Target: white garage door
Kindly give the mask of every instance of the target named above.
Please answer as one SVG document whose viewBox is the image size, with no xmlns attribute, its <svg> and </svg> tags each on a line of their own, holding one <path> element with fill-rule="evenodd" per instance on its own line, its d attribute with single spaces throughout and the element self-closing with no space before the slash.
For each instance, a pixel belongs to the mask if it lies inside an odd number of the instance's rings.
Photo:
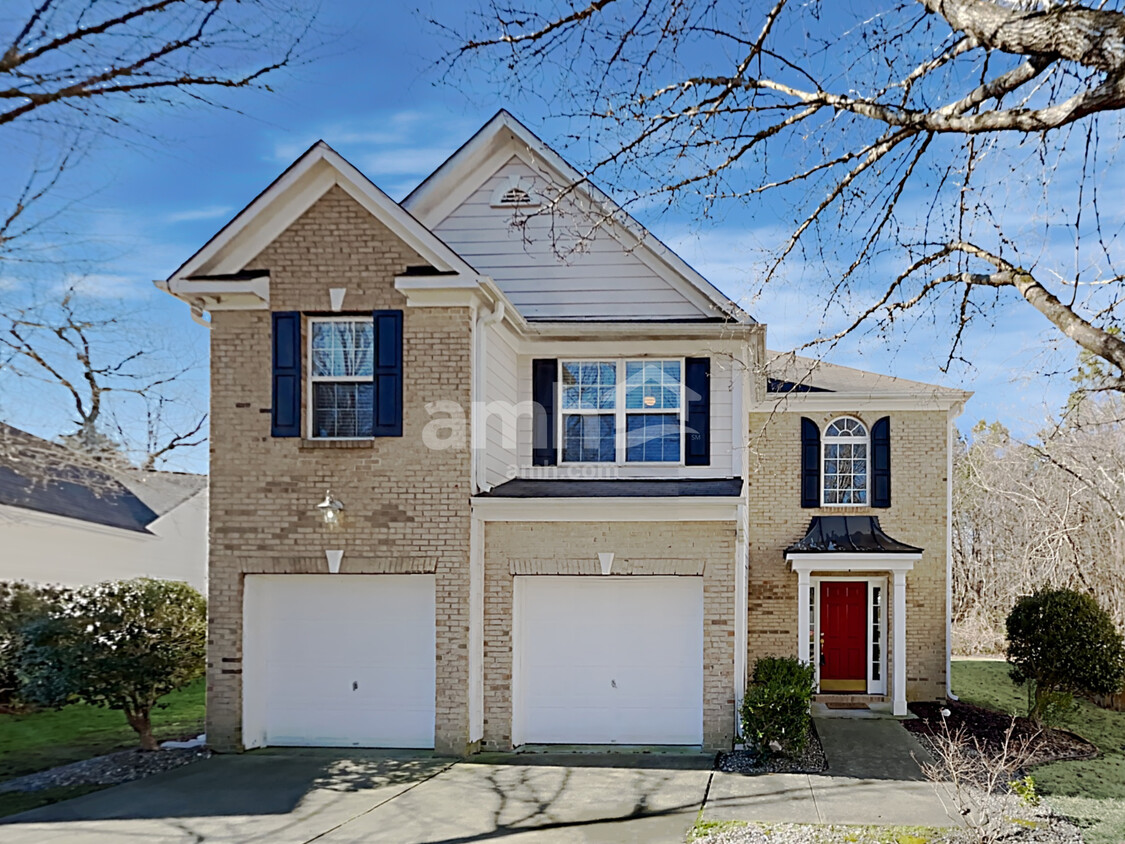
<svg viewBox="0 0 1125 844">
<path fill-rule="evenodd" d="M 537 577 L 516 577 L 515 604 L 513 743 L 672 744 L 702 744 L 703 622 L 702 578 L 691 577 Z"/>
<path fill-rule="evenodd" d="M 255 575 L 246 577 L 244 631 L 244 745 L 432 748 L 434 741 L 435 695 L 435 608 L 433 575 Z"/>
</svg>

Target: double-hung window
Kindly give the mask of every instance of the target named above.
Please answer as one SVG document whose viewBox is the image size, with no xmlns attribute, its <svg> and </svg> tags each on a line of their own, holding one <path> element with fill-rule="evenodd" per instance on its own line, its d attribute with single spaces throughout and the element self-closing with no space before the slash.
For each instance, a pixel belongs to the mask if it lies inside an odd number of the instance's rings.
<svg viewBox="0 0 1125 844">
<path fill-rule="evenodd" d="M 559 415 L 563 463 L 680 463 L 683 459 L 684 400 L 683 391 L 683 360 L 636 360 L 560 361 L 561 410 Z"/>
<path fill-rule="evenodd" d="M 309 371 L 312 388 L 310 413 L 312 437 L 328 439 L 352 439 L 372 437 L 374 432 L 374 327 L 371 318 L 311 318 L 309 341 Z"/>
</svg>

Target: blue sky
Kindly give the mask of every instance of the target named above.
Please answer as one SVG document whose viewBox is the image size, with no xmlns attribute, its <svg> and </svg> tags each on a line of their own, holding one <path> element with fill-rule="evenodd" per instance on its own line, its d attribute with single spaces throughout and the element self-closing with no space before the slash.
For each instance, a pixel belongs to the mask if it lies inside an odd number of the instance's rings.
<svg viewBox="0 0 1125 844">
<path fill-rule="evenodd" d="M 140 114 L 141 126 L 156 140 L 98 144 L 88 155 L 79 178 L 67 188 L 78 201 L 68 223 L 102 258 L 87 286 L 91 297 L 131 313 L 185 359 L 201 364 L 186 385 L 185 397 L 203 408 L 206 396 L 206 330 L 192 322 L 184 305 L 154 290 L 150 280 L 167 276 L 314 141 L 322 137 L 398 200 L 503 105 L 581 168 L 586 163 L 563 148 L 568 125 L 548 113 L 540 100 L 482 85 L 451 87 L 442 82 L 434 66 L 442 48 L 423 18 L 433 15 L 455 22 L 465 13 L 463 2 L 431 3 L 420 14 L 407 5 L 355 2 L 325 3 L 320 27 L 331 34 L 317 61 L 287 70 L 272 80 L 273 92 L 240 93 L 227 110 L 188 109 Z M 1069 363 L 1075 355 L 1026 304 L 1004 305 L 994 329 L 977 329 L 969 335 L 963 355 L 975 365 L 940 373 L 947 349 L 944 328 L 920 321 L 886 341 L 871 337 L 850 338 L 830 356 L 835 362 L 976 391 L 960 423 L 965 430 L 980 418 L 999 419 L 1018 432 L 1031 435 L 1049 408 L 1059 407 L 1070 387 L 1065 375 L 1044 380 L 1041 371 Z M 695 267 L 769 326 L 769 346 L 787 349 L 812 338 L 823 324 L 811 310 L 801 277 L 824 270 L 799 263 L 757 299 L 747 298 L 755 288 L 753 266 L 778 233 L 778 222 L 753 219 L 742 208 L 730 207 L 704 224 L 668 213 L 654 219 L 635 214 Z M 68 400 L 60 391 L 37 384 L 3 382 L 6 421 L 48 437 L 70 428 Z M 171 468 L 205 472 L 207 452 L 202 447 L 173 460 Z"/>
</svg>

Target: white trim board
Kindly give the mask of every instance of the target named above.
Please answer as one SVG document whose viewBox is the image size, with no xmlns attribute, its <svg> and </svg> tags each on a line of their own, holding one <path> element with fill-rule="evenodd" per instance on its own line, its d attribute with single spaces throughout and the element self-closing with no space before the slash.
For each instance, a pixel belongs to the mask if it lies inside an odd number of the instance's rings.
<svg viewBox="0 0 1125 844">
<path fill-rule="evenodd" d="M 349 162 L 323 141 L 318 141 L 218 233 L 171 275 L 169 279 L 186 279 L 194 275 L 231 273 L 239 270 L 331 188 L 338 185 L 439 271 L 451 271 L 476 277 L 473 268 L 401 206 L 396 203 Z"/>
<path fill-rule="evenodd" d="M 816 571 L 838 572 L 867 571 L 909 572 L 922 556 L 921 552 L 876 553 L 872 552 L 831 552 L 809 553 L 787 552 L 786 559 L 791 565 L 793 571 L 809 573 Z"/>
<path fill-rule="evenodd" d="M 582 521 L 611 522 L 723 521 L 737 521 L 741 497 L 649 497 L 627 498 L 596 497 L 584 498 L 476 498 L 472 499 L 472 515 L 484 521 L 528 521 L 537 522 Z"/>
</svg>

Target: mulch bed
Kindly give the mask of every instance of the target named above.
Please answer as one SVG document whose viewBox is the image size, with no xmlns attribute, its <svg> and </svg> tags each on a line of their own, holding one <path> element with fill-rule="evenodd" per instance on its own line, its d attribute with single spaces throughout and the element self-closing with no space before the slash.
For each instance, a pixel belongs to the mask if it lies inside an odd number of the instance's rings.
<svg viewBox="0 0 1125 844">
<path fill-rule="evenodd" d="M 909 704 L 909 708 L 918 718 L 902 722 L 905 728 L 928 737 L 942 735 L 942 722 L 946 721 L 951 735 L 963 729 L 967 736 L 974 738 L 990 751 L 997 751 L 1002 745 L 1012 720 L 1009 715 L 962 702 L 920 702 Z M 1030 763 L 1039 764 L 1055 761 L 1094 758 L 1098 752 L 1097 747 L 1074 733 L 1061 729 L 1038 726 L 1025 717 L 1017 717 L 1012 737 L 1016 742 L 1034 741 L 1035 750 Z M 944 719 L 941 713 L 944 708 L 951 714 Z"/>
<path fill-rule="evenodd" d="M 827 764 L 821 743 L 815 727 L 815 723 L 810 723 L 809 736 L 805 749 L 799 756 L 795 757 L 749 748 L 718 753 L 714 769 L 724 772 L 750 774 L 775 773 L 818 773 L 826 770 Z"/>
</svg>

